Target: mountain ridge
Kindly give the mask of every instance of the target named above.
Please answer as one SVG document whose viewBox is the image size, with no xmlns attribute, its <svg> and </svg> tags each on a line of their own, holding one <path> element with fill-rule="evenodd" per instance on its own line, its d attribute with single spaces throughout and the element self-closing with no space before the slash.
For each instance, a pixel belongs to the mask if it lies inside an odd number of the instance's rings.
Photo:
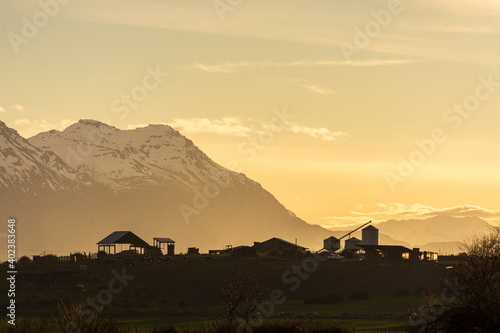
<svg viewBox="0 0 500 333">
<path fill-rule="evenodd" d="M 73 185 L 71 194 L 62 192 L 58 196 L 58 188 L 53 189 L 53 197 L 50 201 L 48 195 L 39 196 L 35 201 L 29 198 L 17 199 L 16 209 L 18 218 L 25 222 L 20 225 L 21 231 L 25 236 L 19 239 L 20 243 L 31 244 L 20 248 L 50 248 L 52 244 L 57 244 L 58 249 L 79 250 L 95 248 L 95 243 L 111 232 L 117 230 L 131 230 L 146 240 L 155 237 L 170 237 L 175 239 L 180 249 L 195 246 L 205 251 L 212 248 L 223 248 L 226 244 L 247 245 L 273 237 L 280 237 L 290 241 L 298 238 L 301 245 L 313 249 L 320 249 L 323 240 L 333 233 L 321 227 L 311 225 L 290 213 L 276 198 L 259 184 L 242 174 L 227 169 L 214 162 L 191 141 L 167 125 L 152 125 L 132 130 L 121 130 L 97 121 L 83 119 L 61 131 L 54 130 L 40 133 L 22 142 L 32 148 L 32 159 L 42 160 L 42 155 L 57 158 L 58 164 L 51 161 L 43 165 L 54 176 L 54 182 L 68 182 Z M 196 208 L 194 201 L 201 192 L 209 203 Z M 180 208 L 185 206 L 195 208 L 188 221 Z M 55 172 L 57 164 L 61 170 L 66 170 L 67 175 Z M 15 183 L 2 189 L 13 189 Z M 5 136 L 13 136 L 12 132 L 6 132 Z"/>
</svg>

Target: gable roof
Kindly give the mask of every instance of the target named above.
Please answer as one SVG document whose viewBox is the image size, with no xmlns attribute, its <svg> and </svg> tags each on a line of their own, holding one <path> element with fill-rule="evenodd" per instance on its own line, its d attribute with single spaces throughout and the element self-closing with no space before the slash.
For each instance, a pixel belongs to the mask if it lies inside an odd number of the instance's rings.
<svg viewBox="0 0 500 333">
<path fill-rule="evenodd" d="M 130 231 L 115 231 L 96 244 L 101 245 L 124 244 L 131 244 L 135 246 L 146 247 L 150 245 Z"/>
<path fill-rule="evenodd" d="M 268 242 L 274 240 L 276 240 L 284 243 L 288 245 L 291 245 L 298 248 L 303 249 L 307 249 L 303 247 L 298 245 L 282 239 L 281 238 L 273 237 L 273 238 L 263 242 L 263 243 Z"/>
<path fill-rule="evenodd" d="M 153 239 L 161 243 L 175 243 L 175 241 L 169 238 L 155 238 Z"/>
</svg>

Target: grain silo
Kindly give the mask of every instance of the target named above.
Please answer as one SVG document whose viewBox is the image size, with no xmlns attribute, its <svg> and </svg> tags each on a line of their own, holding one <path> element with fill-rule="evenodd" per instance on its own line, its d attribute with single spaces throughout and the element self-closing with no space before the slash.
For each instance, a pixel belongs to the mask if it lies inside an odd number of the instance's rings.
<svg viewBox="0 0 500 333">
<path fill-rule="evenodd" d="M 379 230 L 371 225 L 361 230 L 363 231 L 362 232 L 362 244 L 365 245 L 379 245 Z"/>
<path fill-rule="evenodd" d="M 357 251 L 361 249 L 361 248 L 357 246 L 363 243 L 362 242 L 360 239 L 353 237 L 345 241 L 345 249 L 355 251 Z"/>
<path fill-rule="evenodd" d="M 324 249 L 330 252 L 334 252 L 340 249 L 340 240 L 332 236 L 324 240 Z"/>
</svg>

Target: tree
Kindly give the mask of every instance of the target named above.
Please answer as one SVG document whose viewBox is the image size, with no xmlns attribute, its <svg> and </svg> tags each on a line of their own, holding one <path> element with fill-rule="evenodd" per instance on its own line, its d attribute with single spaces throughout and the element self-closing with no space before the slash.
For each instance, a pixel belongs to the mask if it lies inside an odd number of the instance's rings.
<svg viewBox="0 0 500 333">
<path fill-rule="evenodd" d="M 222 289 L 222 293 L 226 307 L 225 312 L 225 316 L 231 325 L 237 323 L 235 322 L 243 320 L 247 325 L 251 317 L 252 313 L 256 310 L 259 303 L 264 299 L 265 291 L 262 281 L 257 275 L 255 271 L 247 269 L 242 269 L 237 271 L 232 271 L 227 281 Z"/>
<path fill-rule="evenodd" d="M 460 262 L 452 268 L 443 281 L 443 288 L 440 294 L 427 297 L 421 307 L 410 316 L 410 323 L 415 331 L 420 332 L 494 332 L 500 327 L 500 227 L 494 227 L 490 234 L 480 237 L 475 237 L 462 245 L 467 255 L 464 261 Z"/>
</svg>

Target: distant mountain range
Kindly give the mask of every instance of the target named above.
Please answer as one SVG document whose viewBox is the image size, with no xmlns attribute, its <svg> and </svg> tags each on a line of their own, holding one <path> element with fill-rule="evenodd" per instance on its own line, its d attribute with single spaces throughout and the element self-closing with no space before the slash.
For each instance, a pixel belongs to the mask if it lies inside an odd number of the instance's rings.
<svg viewBox="0 0 500 333">
<path fill-rule="evenodd" d="M 391 220 L 372 224 L 380 230 L 380 243 L 390 245 L 401 245 L 413 248 L 416 247 L 426 250 L 435 252 L 452 254 L 461 252 L 460 244 L 475 235 L 479 236 L 486 234 L 490 231 L 491 225 L 485 221 L 477 217 L 466 217 L 458 218 L 445 215 L 441 215 L 422 220 L 417 219 L 403 220 Z M 357 231 L 353 236 L 360 238 L 362 233 Z M 337 230 L 336 234 L 344 233 Z"/>
<path fill-rule="evenodd" d="M 133 130 L 123 130 L 92 120 L 81 120 L 62 131 L 51 130 L 26 139 L 0 121 L 0 213 L 3 220 L 14 217 L 18 220 L 18 254 L 36 254 L 44 251 L 62 254 L 72 251 L 96 251 L 96 243 L 113 231 L 130 230 L 150 243 L 153 237 L 170 237 L 176 241 L 177 252 L 186 251 L 187 247 L 198 247 L 203 251 L 222 248 L 226 245 L 248 245 L 274 237 L 279 237 L 318 251 L 324 239 L 333 235 L 339 238 L 344 232 L 328 230 L 319 226 L 309 224 L 297 217 L 259 184 L 242 174 L 231 171 L 214 162 L 188 139 L 167 125 L 151 125 Z M 455 242 L 474 232 L 485 232 L 487 223 L 477 218 L 456 219 L 445 216 L 427 220 L 389 221 L 377 225 L 381 231 L 381 243 L 411 246 L 433 242 L 425 246 L 438 246 L 443 242 Z"/>
</svg>

